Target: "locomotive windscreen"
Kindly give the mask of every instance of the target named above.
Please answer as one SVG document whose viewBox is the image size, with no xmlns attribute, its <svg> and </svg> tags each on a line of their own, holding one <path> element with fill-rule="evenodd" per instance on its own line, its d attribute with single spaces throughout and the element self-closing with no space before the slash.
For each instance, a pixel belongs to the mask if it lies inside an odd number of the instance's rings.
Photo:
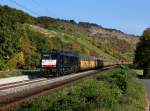
<svg viewBox="0 0 150 111">
<path fill-rule="evenodd" d="M 44 54 L 42 59 L 48 60 L 46 59 L 51 59 L 51 55 L 47 54 Z"/>
</svg>

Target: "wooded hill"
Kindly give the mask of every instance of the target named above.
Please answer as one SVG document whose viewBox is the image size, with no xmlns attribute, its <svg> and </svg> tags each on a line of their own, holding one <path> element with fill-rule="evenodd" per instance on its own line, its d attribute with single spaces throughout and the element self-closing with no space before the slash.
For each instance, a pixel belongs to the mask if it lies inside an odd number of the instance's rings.
<svg viewBox="0 0 150 111">
<path fill-rule="evenodd" d="M 0 70 L 17 68 L 32 69 L 39 65 L 41 56 L 41 54 L 50 50 L 55 49 L 69 51 L 74 51 L 91 55 L 97 55 L 105 57 L 110 59 L 130 61 L 133 59 L 134 54 L 135 46 L 139 39 L 133 35 L 129 35 L 122 32 L 118 30 L 105 28 L 99 25 L 93 23 L 81 22 L 77 23 L 73 20 L 66 20 L 56 19 L 49 17 L 39 17 L 35 18 L 24 12 L 7 6 L 0 6 Z"/>
</svg>

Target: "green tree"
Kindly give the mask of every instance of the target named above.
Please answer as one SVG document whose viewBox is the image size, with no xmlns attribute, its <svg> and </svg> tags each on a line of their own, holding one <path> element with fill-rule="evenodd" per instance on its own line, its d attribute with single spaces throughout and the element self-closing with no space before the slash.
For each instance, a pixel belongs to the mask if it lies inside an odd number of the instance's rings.
<svg viewBox="0 0 150 111">
<path fill-rule="evenodd" d="M 137 45 L 136 53 L 135 56 L 135 60 L 134 62 L 138 67 L 143 69 L 144 71 L 144 76 L 149 77 L 150 77 L 150 28 L 149 28 L 145 30 L 143 34 L 140 38 L 140 41 Z"/>
</svg>

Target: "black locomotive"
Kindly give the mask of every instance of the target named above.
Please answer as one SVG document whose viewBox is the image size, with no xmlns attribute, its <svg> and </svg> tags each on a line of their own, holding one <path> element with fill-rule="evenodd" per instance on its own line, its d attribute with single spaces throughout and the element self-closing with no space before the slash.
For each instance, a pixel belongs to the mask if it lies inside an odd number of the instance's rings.
<svg viewBox="0 0 150 111">
<path fill-rule="evenodd" d="M 99 57 L 86 55 L 73 52 L 56 51 L 50 51 L 50 52 L 43 54 L 41 62 L 41 66 L 43 70 L 47 72 L 48 74 L 52 75 L 56 75 L 58 76 L 72 73 L 77 72 L 82 70 L 86 70 L 99 68 L 103 67 L 103 60 Z"/>
</svg>

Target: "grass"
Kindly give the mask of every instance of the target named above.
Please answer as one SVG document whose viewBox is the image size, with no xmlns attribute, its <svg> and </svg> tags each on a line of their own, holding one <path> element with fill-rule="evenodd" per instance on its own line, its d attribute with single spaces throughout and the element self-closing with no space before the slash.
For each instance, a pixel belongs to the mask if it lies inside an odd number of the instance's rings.
<svg viewBox="0 0 150 111">
<path fill-rule="evenodd" d="M 24 74 L 20 71 L 12 70 L 14 71 L 9 70 L 11 71 L 0 71 L 0 78 L 12 77 L 19 76 L 23 75 Z"/>
<path fill-rule="evenodd" d="M 71 44 L 77 46 L 72 48 L 74 49 L 70 49 L 74 51 L 79 51 L 80 53 L 91 54 L 90 52 L 96 52 L 97 54 L 102 56 L 108 58 L 114 59 L 115 58 L 110 55 L 106 53 L 101 49 L 95 46 L 92 42 L 87 36 L 87 35 L 77 32 L 70 33 L 70 31 L 56 30 L 49 30 L 49 35 L 50 33 L 53 37 L 57 38 L 57 43 L 53 45 L 52 48 L 52 49 L 54 48 L 62 50 L 62 49 L 65 50 L 69 50 L 69 47 L 67 47 Z M 32 29 L 32 28 L 30 25 L 29 27 Z M 60 46 L 58 45 L 63 44 Z M 53 41 L 52 44 L 54 43 Z M 53 46 L 55 45 L 55 47 Z"/>
<path fill-rule="evenodd" d="M 30 75 L 34 76 L 34 75 L 38 77 L 38 76 L 42 76 L 39 74 L 41 74 L 40 69 L 28 70 L 20 70 L 15 69 L 11 70 L 7 71 L 8 70 L 4 71 L 0 71 L 0 78 L 4 78 L 13 77 L 19 76 Z"/>
<path fill-rule="evenodd" d="M 84 35 L 79 33 L 79 34 L 76 35 L 78 43 L 85 45 L 83 46 L 90 50 L 94 50 L 93 49 L 99 54 L 102 56 L 104 56 L 108 58 L 112 58 L 112 56 L 111 56 L 106 53 L 105 53 L 100 49 L 93 45 L 90 41 L 86 39 L 88 37 L 84 37 Z"/>
<path fill-rule="evenodd" d="M 79 47 L 74 47 L 76 48 L 72 49 L 80 52 L 83 53 L 83 52 L 87 54 L 90 54 L 90 52 L 96 52 L 97 54 L 107 58 L 111 58 L 112 59 L 113 57 L 106 53 L 92 44 L 92 42 L 88 40 L 88 37 L 87 39 L 86 35 L 79 33 L 75 33 L 71 35 L 64 33 L 57 32 L 57 35 L 56 35 L 62 42 L 64 44 L 68 45 L 68 43 L 77 44 L 75 45 Z M 85 50 L 87 51 L 82 51 Z"/>
<path fill-rule="evenodd" d="M 28 101 L 19 109 L 16 111 L 143 111 L 144 107 L 144 100 L 145 92 L 144 85 L 137 79 L 136 74 L 133 70 L 127 69 L 128 68 L 121 69 L 117 69 L 109 70 L 95 76 L 87 78 L 83 80 L 81 80 L 75 83 L 71 87 L 67 87 L 64 89 L 55 93 L 47 95 L 48 96 L 42 96 L 35 100 L 30 100 Z"/>
</svg>

